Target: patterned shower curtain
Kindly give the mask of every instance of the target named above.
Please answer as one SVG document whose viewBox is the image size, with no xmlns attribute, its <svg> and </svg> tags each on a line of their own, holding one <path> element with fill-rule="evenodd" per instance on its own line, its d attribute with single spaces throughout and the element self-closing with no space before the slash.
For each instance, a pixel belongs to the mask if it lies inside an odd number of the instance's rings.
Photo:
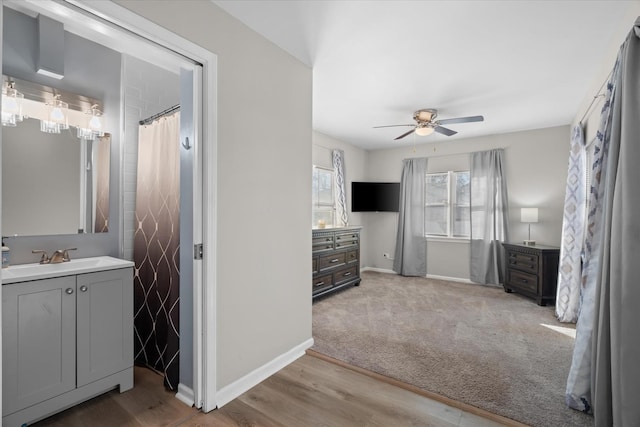
<svg viewBox="0 0 640 427">
<path fill-rule="evenodd" d="M 584 224 L 586 209 L 585 200 L 586 196 L 585 185 L 585 164 L 586 160 L 585 143 L 582 126 L 580 123 L 574 127 L 571 138 L 567 182 L 563 218 L 563 230 L 560 255 L 560 260 L 555 311 L 556 317 L 562 322 L 576 322 L 580 305 L 580 294 L 582 270 L 582 250 L 584 235 Z"/>
<path fill-rule="evenodd" d="M 179 147 L 180 113 L 161 118 L 148 125 L 139 126 L 138 168 L 137 173 L 136 213 L 137 226 L 134 237 L 134 260 L 135 264 L 134 285 L 134 349 L 136 362 L 164 373 L 166 387 L 176 391 L 179 380 L 179 208 L 180 204 L 179 183 L 180 156 Z"/>
</svg>

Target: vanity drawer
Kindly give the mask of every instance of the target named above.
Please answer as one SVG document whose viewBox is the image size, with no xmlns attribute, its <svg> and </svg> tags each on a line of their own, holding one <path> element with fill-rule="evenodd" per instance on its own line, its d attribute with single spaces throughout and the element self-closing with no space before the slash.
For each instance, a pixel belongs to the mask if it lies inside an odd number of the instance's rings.
<svg viewBox="0 0 640 427">
<path fill-rule="evenodd" d="M 351 280 L 357 277 L 357 266 L 352 266 L 352 267 L 334 272 L 334 281 L 335 285 L 339 285 L 346 282 Z"/>
<path fill-rule="evenodd" d="M 342 265 L 346 263 L 346 252 L 340 253 L 335 253 L 322 256 L 319 257 L 319 269 L 320 271 L 335 267 Z"/>
<path fill-rule="evenodd" d="M 538 276 L 522 272 L 515 270 L 508 270 L 507 283 L 515 288 L 520 289 L 531 292 L 537 294 L 538 290 Z"/>
<path fill-rule="evenodd" d="M 329 274 L 313 278 L 312 285 L 312 292 L 315 293 L 320 292 L 329 288 L 333 286 L 333 274 Z"/>
<path fill-rule="evenodd" d="M 348 251 L 346 254 L 346 259 L 347 263 L 358 261 L 358 251 L 356 250 L 351 250 L 353 251 Z"/>
</svg>

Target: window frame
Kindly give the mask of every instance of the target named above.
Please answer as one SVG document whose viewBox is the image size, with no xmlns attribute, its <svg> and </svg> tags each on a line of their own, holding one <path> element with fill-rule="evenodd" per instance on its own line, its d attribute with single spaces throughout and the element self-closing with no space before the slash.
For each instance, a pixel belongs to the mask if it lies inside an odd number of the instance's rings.
<svg viewBox="0 0 640 427">
<path fill-rule="evenodd" d="M 470 174 L 470 170 L 458 170 L 454 171 L 425 173 L 425 208 L 432 206 L 446 206 L 446 220 L 447 218 L 446 228 L 447 234 L 429 234 L 426 230 L 426 216 L 425 219 L 425 238 L 430 241 L 465 242 L 470 241 L 470 235 L 455 235 L 454 230 L 456 206 L 466 207 L 470 214 L 471 206 L 470 199 L 467 204 L 458 204 L 456 187 L 458 174 L 465 173 Z M 447 193 L 448 197 L 446 202 L 442 203 L 428 203 L 426 196 L 429 176 L 434 176 L 436 175 L 447 176 Z M 453 179 L 457 180 L 454 183 Z"/>
<path fill-rule="evenodd" d="M 312 196 L 312 228 L 318 228 L 318 224 L 316 224 L 314 220 L 316 212 L 331 212 L 331 223 L 325 223 L 325 227 L 334 227 L 336 222 L 336 194 L 335 169 L 316 165 L 312 165 L 312 192 L 313 190 L 313 177 L 317 172 L 319 170 L 330 173 L 331 177 L 331 195 L 332 203 L 321 203 L 318 198 L 316 202 L 313 201 L 313 193 Z"/>
</svg>

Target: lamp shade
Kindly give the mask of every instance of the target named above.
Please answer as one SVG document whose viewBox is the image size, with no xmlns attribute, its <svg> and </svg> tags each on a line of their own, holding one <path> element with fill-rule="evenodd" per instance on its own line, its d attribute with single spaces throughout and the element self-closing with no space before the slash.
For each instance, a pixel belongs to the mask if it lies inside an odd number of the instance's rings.
<svg viewBox="0 0 640 427">
<path fill-rule="evenodd" d="M 538 221 L 538 208 L 521 208 L 521 222 L 526 223 L 537 223 Z"/>
</svg>

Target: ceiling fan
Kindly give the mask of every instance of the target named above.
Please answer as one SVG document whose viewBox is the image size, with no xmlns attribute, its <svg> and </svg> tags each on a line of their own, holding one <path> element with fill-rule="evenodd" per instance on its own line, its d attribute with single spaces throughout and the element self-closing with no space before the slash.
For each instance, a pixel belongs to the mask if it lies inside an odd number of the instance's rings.
<svg viewBox="0 0 640 427">
<path fill-rule="evenodd" d="M 440 120 L 435 120 L 437 116 L 437 109 L 421 109 L 414 112 L 413 119 L 417 122 L 414 124 L 388 125 L 384 126 L 375 126 L 374 128 L 410 126 L 414 128 L 411 130 L 395 138 L 394 140 L 398 140 L 403 138 L 414 132 L 420 136 L 425 136 L 435 132 L 448 136 L 454 135 L 458 132 L 442 126 L 448 124 L 475 122 L 479 122 L 484 120 L 484 117 L 480 115 L 476 116 L 462 117 Z"/>
</svg>

